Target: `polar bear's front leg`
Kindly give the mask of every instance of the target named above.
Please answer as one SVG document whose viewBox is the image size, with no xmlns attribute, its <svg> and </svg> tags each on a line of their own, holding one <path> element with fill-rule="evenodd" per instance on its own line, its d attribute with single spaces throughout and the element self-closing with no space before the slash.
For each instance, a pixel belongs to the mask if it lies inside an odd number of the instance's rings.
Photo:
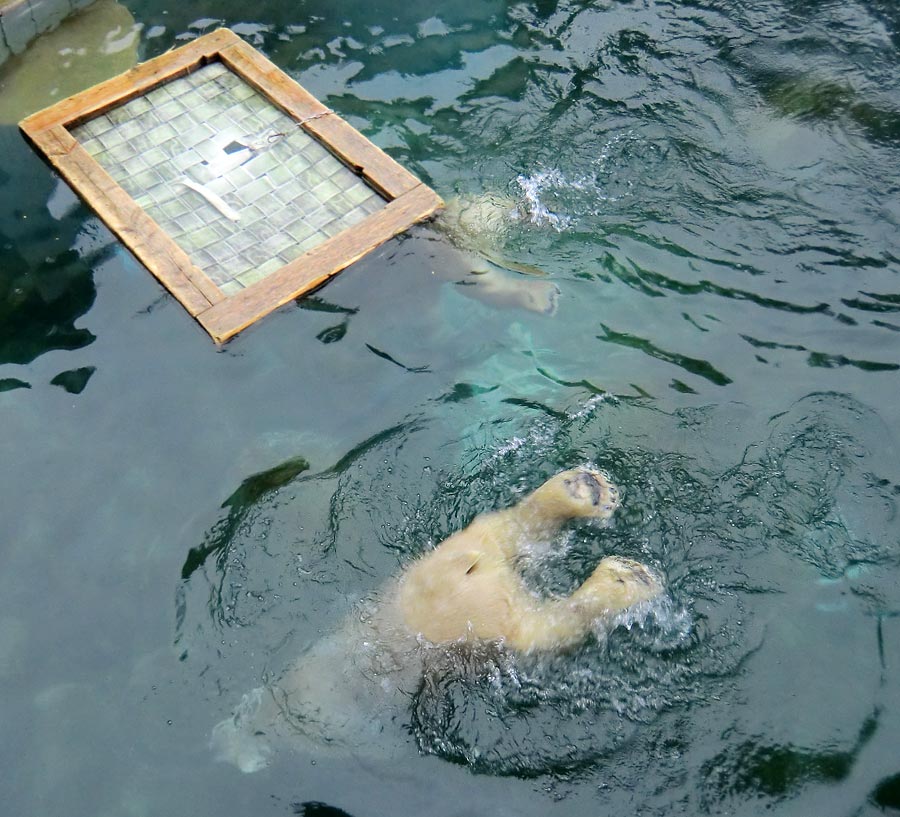
<svg viewBox="0 0 900 817">
<path fill-rule="evenodd" d="M 560 291 L 558 286 L 551 281 L 509 271 L 497 265 L 467 253 L 465 257 L 471 275 L 457 282 L 463 295 L 467 295 L 499 307 L 516 307 L 541 314 L 552 315 L 556 312 Z"/>
<path fill-rule="evenodd" d="M 601 561 L 590 577 L 569 597 L 533 601 L 517 611 L 513 619 L 517 625 L 506 637 L 506 643 L 520 652 L 565 649 L 584 639 L 597 623 L 642 602 L 652 600 L 663 593 L 662 584 L 652 571 L 639 562 L 618 557 L 607 557 Z"/>
<path fill-rule="evenodd" d="M 567 521 L 582 518 L 608 519 L 620 505 L 620 492 L 605 473 L 592 468 L 582 467 L 561 472 L 553 476 L 515 506 L 488 516 L 497 518 L 493 525 L 496 536 L 504 538 L 501 544 L 506 557 L 516 557 L 524 543 L 551 539 Z"/>
<path fill-rule="evenodd" d="M 571 597 L 563 599 L 538 599 L 526 587 L 515 565 L 526 543 L 552 538 L 566 521 L 573 518 L 608 518 L 619 504 L 619 492 L 603 473 L 590 468 L 576 468 L 553 476 L 516 506 L 477 517 L 468 527 L 445 540 L 435 550 L 413 563 L 399 582 L 398 595 L 401 618 L 408 630 L 438 644 L 463 639 L 501 640 L 522 651 L 565 647 L 585 636 L 597 619 L 660 593 L 660 583 L 641 564 L 611 557 L 603 560 L 591 576 Z"/>
</svg>

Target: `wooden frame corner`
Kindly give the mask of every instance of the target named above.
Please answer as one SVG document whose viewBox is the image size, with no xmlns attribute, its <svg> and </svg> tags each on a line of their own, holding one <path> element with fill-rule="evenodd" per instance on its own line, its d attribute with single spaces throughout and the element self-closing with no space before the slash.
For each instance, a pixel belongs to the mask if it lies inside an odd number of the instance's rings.
<svg viewBox="0 0 900 817">
<path fill-rule="evenodd" d="M 314 289 L 376 247 L 443 207 L 439 196 L 229 29 L 220 29 L 24 119 L 19 126 L 24 135 L 146 267 L 204 327 L 216 342 L 222 343 L 278 307 Z M 190 256 L 93 157 L 70 131 L 163 85 L 216 62 L 220 63 L 291 119 L 384 200 L 384 205 L 262 278 L 229 296 L 193 262 Z"/>
</svg>

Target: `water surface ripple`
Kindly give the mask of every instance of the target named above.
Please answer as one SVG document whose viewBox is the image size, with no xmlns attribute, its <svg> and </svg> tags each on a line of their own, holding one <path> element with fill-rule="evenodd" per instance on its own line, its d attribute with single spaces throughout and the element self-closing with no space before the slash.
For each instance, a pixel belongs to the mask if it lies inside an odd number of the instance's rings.
<svg viewBox="0 0 900 817">
<path fill-rule="evenodd" d="M 128 0 L 143 60 L 225 23 L 447 198 L 490 196 L 507 204 L 502 223 L 475 224 L 468 235 L 426 224 L 389 243 L 301 303 L 289 305 L 219 350 L 30 151 L 11 122 L 0 122 L 0 519 L 0 666 L 6 810 L 12 814 L 433 814 L 870 815 L 900 812 L 900 522 L 900 94 L 900 10 L 890 0 L 600 0 L 452 0 L 426 8 L 399 2 Z M 434 652 L 421 683 L 388 714 L 375 712 L 354 753 L 298 745 L 253 777 L 213 762 L 206 745 L 210 727 L 348 616 L 366 615 L 372 598 L 405 565 L 481 512 L 511 504 L 557 470 L 585 463 L 606 469 L 623 490 L 623 505 L 608 526 L 576 525 L 522 566 L 537 591 L 567 593 L 609 552 L 649 562 L 665 579 L 666 598 L 561 656 L 518 657 L 498 649 Z M 559 287 L 554 316 L 512 308 L 481 291 L 459 246 L 508 266 L 517 280 Z M 122 3 L 99 0 L 97 54 L 121 40 Z M 64 63 L 28 66 L 35 107 L 50 103 Z"/>
</svg>

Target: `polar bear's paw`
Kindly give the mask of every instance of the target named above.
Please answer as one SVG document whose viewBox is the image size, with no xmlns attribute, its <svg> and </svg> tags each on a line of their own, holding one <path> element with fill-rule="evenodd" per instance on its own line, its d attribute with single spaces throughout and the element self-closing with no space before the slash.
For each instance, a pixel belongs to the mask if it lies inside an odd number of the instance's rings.
<svg viewBox="0 0 900 817">
<path fill-rule="evenodd" d="M 574 594 L 572 598 L 583 604 L 587 603 L 591 609 L 614 612 L 626 609 L 634 605 L 654 599 L 661 595 L 664 589 L 662 582 L 652 569 L 637 561 L 617 556 L 608 556 L 601 561 L 592 574 Z"/>
<path fill-rule="evenodd" d="M 620 505 L 620 492 L 605 473 L 593 468 L 581 467 L 559 473 L 549 479 L 526 500 L 529 510 L 546 519 L 589 518 L 608 519 Z"/>
<path fill-rule="evenodd" d="M 563 476 L 566 489 L 574 502 L 582 508 L 581 516 L 607 518 L 620 506 L 620 493 L 618 487 L 611 482 L 606 474 L 601 471 L 587 468 L 582 468 L 567 472 Z"/>
</svg>

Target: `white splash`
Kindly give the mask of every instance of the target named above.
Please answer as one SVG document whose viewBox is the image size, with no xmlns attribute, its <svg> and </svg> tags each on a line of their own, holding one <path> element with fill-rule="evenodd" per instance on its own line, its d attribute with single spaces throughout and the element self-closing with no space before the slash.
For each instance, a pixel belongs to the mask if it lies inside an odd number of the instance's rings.
<svg viewBox="0 0 900 817">
<path fill-rule="evenodd" d="M 570 175 L 555 167 L 543 167 L 529 174 L 521 174 L 515 180 L 522 193 L 522 201 L 517 209 L 518 217 L 538 226 L 548 226 L 559 232 L 569 229 L 583 216 L 596 216 L 602 214 L 603 205 L 631 195 L 634 184 L 631 178 L 618 178 L 629 173 L 626 158 L 633 144 L 640 141 L 632 132 L 626 132 L 617 135 L 606 142 L 595 157 L 587 163 L 588 171 Z"/>
<path fill-rule="evenodd" d="M 515 436 L 497 446 L 487 459 L 488 463 L 495 462 L 518 452 L 524 448 L 530 452 L 546 450 L 552 447 L 556 436 L 556 428 L 550 421 L 536 423 L 527 433 L 525 437 Z"/>
<path fill-rule="evenodd" d="M 516 180 L 524 197 L 523 207 L 525 212 L 521 215 L 527 216 L 532 223 L 540 226 L 547 225 L 560 232 L 570 227 L 573 221 L 569 215 L 552 211 L 542 200 L 541 196 L 546 190 L 571 189 L 582 190 L 582 181 L 569 181 L 558 169 L 550 169 L 535 172 L 529 176 L 519 175 Z"/>
<path fill-rule="evenodd" d="M 608 393 L 594 395 L 582 404 L 580 408 L 567 413 L 567 417 L 571 420 L 583 419 L 592 415 L 595 409 L 601 404 L 608 401 L 615 403 L 617 402 L 615 396 Z"/>
<path fill-rule="evenodd" d="M 671 649 L 683 644 L 690 638 L 694 624 L 690 611 L 685 607 L 677 605 L 667 593 L 655 599 L 640 603 L 616 615 L 611 622 L 603 622 L 607 632 L 617 627 L 623 627 L 628 630 L 638 628 L 643 631 L 653 631 L 653 638 L 650 647 L 657 650 Z"/>
</svg>

